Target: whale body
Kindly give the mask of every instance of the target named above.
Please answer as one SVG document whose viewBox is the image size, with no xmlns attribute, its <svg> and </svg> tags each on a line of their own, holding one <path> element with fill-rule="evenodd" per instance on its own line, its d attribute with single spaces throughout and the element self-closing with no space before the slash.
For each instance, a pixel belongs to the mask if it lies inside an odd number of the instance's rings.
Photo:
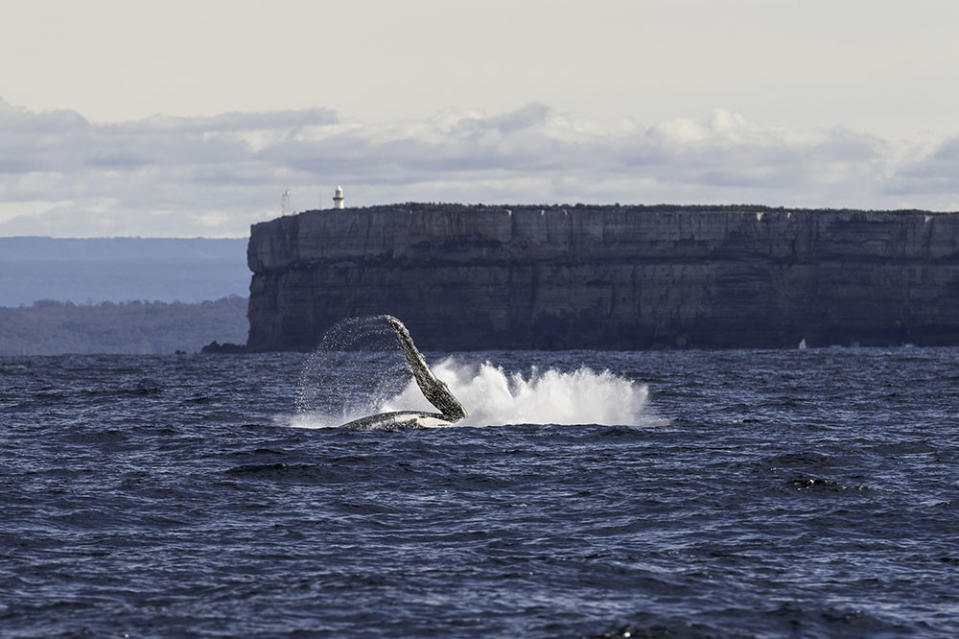
<svg viewBox="0 0 959 639">
<path fill-rule="evenodd" d="M 396 411 L 377 414 L 353 420 L 341 427 L 364 430 L 400 430 L 412 428 L 434 428 L 450 426 L 468 416 L 466 411 L 444 382 L 436 377 L 429 368 L 422 354 L 417 349 L 407 328 L 398 318 L 386 315 L 386 320 L 394 332 L 416 382 L 424 396 L 439 412 L 435 413 L 419 411 Z"/>
</svg>

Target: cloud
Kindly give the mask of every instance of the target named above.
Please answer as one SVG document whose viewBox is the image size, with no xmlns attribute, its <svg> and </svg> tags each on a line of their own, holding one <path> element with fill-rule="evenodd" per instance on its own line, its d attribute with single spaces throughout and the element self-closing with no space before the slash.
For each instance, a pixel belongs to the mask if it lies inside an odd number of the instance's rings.
<svg viewBox="0 0 959 639">
<path fill-rule="evenodd" d="M 885 191 L 892 195 L 916 199 L 936 197 L 951 204 L 950 208 L 959 210 L 959 137 L 953 137 L 942 141 L 927 152 L 903 164 L 900 170 L 884 186 Z"/>
<path fill-rule="evenodd" d="M 940 141 L 930 149 L 908 147 L 845 128 L 806 131 L 758 124 L 738 114 L 719 109 L 699 119 L 676 119 L 645 125 L 633 119 L 607 126 L 573 117 L 537 103 L 501 114 L 446 109 L 427 119 L 374 123 L 348 120 L 327 109 L 228 114 L 193 118 L 159 116 L 120 123 L 95 123 L 70 110 L 34 112 L 0 102 L 0 234 L 191 236 L 245 235 L 250 224 L 279 215 L 281 193 L 290 188 L 294 210 L 328 207 L 334 186 L 344 185 L 348 206 L 400 201 L 535 202 L 695 202 L 879 208 L 917 207 L 943 209 L 959 201 L 959 138 Z"/>
</svg>

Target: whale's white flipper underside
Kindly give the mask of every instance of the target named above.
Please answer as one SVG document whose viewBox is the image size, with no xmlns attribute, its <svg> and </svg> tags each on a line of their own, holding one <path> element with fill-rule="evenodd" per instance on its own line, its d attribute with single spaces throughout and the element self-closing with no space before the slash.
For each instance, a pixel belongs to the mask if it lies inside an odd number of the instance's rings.
<svg viewBox="0 0 959 639">
<path fill-rule="evenodd" d="M 360 418 L 343 425 L 343 428 L 362 430 L 377 430 L 396 431 L 414 428 L 440 428 L 453 425 L 450 421 L 444 419 L 442 414 L 416 411 L 398 411 L 372 415 Z"/>
<path fill-rule="evenodd" d="M 386 315 L 386 320 L 394 331 L 418 386 L 425 397 L 440 413 L 434 413 L 415 411 L 400 411 L 378 414 L 357 419 L 343 425 L 343 427 L 367 430 L 397 430 L 409 428 L 433 428 L 451 425 L 465 418 L 468 414 L 443 381 L 436 378 L 426 363 L 425 359 L 416 347 L 405 325 L 396 317 Z"/>
</svg>

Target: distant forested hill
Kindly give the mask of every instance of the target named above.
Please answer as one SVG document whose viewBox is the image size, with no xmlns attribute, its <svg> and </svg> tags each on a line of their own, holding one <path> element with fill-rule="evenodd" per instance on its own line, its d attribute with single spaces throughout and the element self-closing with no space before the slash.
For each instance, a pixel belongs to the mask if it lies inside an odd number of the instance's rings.
<svg viewBox="0 0 959 639">
<path fill-rule="evenodd" d="M 0 237 L 0 306 L 29 305 L 39 300 L 54 300 L 88 304 L 106 301 L 116 302 L 142 300 L 197 302 L 235 295 L 247 296 L 251 275 L 246 264 L 247 239 L 89 238 Z"/>
<path fill-rule="evenodd" d="M 0 355 L 48 355 L 68 353 L 86 354 L 91 353 L 162 354 L 178 351 L 195 352 L 212 341 L 245 344 L 247 335 L 247 298 L 232 296 L 200 303 L 132 302 L 83 305 L 49 300 L 14 308 L 0 308 Z"/>
</svg>

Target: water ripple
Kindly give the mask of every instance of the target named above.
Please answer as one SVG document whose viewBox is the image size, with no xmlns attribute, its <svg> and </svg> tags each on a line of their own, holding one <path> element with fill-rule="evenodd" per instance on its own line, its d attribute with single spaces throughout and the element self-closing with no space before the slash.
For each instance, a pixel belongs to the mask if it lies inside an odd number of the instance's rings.
<svg viewBox="0 0 959 639">
<path fill-rule="evenodd" d="M 305 357 L 294 354 L 240 356 L 0 358 L 3 420 L 0 441 L 0 636 L 129 636 L 716 637 L 826 636 L 831 637 L 951 637 L 959 634 L 959 537 L 959 398 L 954 389 L 959 353 L 956 349 L 813 349 L 801 352 L 493 353 L 452 355 L 450 370 L 523 375 L 526 392 L 537 392 L 534 370 L 556 370 L 546 393 L 574 378 L 599 385 L 604 378 L 575 372 L 610 370 L 617 388 L 638 389 L 635 423 L 612 425 L 525 424 L 384 432 L 289 428 Z M 361 355 L 345 370 L 323 370 L 333 385 L 309 394 L 316 401 L 355 402 L 367 379 Z"/>
</svg>

